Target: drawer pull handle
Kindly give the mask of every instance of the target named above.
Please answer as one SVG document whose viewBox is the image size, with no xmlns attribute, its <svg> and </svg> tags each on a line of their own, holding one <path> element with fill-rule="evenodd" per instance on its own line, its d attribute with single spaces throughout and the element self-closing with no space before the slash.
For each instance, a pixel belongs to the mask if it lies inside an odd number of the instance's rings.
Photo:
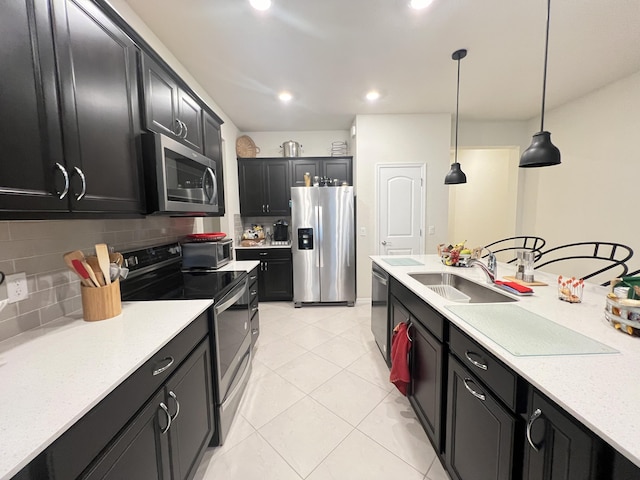
<svg viewBox="0 0 640 480">
<path fill-rule="evenodd" d="M 253 335 L 257 335 L 259 332 L 259 330 L 257 329 L 253 329 L 252 332 Z"/>
<path fill-rule="evenodd" d="M 167 425 L 161 432 L 162 434 L 166 434 L 170 428 L 171 427 L 172 419 L 167 407 L 162 401 L 159 405 L 161 409 L 165 412 L 167 419 Z"/>
<path fill-rule="evenodd" d="M 257 275 L 253 276 L 250 276 L 250 282 L 256 279 L 257 279 Z"/>
<path fill-rule="evenodd" d="M 153 375 L 155 376 L 160 374 L 167 370 L 174 362 L 175 361 L 173 357 L 167 357 L 162 360 L 163 362 L 167 360 L 168 363 L 162 367 L 159 368 L 153 371 Z"/>
<path fill-rule="evenodd" d="M 262 256 L 267 256 L 268 254 L 268 252 L 260 252 L 259 255 Z"/>
<path fill-rule="evenodd" d="M 482 370 L 486 371 L 488 368 L 487 364 L 481 363 L 471 358 L 470 355 L 475 353 L 466 350 L 465 355 L 466 359 L 473 365 Z"/>
<path fill-rule="evenodd" d="M 259 307 L 253 307 L 251 311 L 252 313 L 252 314 L 256 312 L 257 310 L 258 312 Z"/>
<path fill-rule="evenodd" d="M 469 378 L 464 378 L 463 382 L 467 390 L 474 396 L 482 401 L 485 401 L 486 399 L 485 395 L 474 390 L 469 386 L 468 382 L 473 382 L 473 380 Z"/>
<path fill-rule="evenodd" d="M 530 417 L 527 423 L 526 432 L 527 439 L 529 443 L 533 450 L 537 452 L 539 451 L 539 447 L 532 441 L 531 434 L 532 427 L 534 422 L 542 415 L 542 411 L 540 409 L 536 409 Z"/>
<path fill-rule="evenodd" d="M 256 290 L 251 290 L 251 296 L 253 296 L 257 295 L 258 291 Z"/>
<path fill-rule="evenodd" d="M 176 405 L 176 413 L 172 416 L 171 421 L 175 421 L 175 420 L 178 416 L 180 412 L 180 404 L 177 398 L 177 397 L 173 391 L 169 391 L 168 393 L 171 398 L 175 401 Z"/>
</svg>

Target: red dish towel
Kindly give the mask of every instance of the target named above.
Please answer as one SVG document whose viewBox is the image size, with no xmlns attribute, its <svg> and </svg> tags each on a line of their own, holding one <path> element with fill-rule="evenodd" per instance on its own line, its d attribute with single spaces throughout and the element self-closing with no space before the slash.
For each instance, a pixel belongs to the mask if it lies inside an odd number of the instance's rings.
<svg viewBox="0 0 640 480">
<path fill-rule="evenodd" d="M 499 285 L 504 285 L 513 289 L 519 292 L 520 293 L 532 293 L 534 290 L 524 285 L 520 284 L 516 282 L 512 282 L 510 281 L 508 282 L 497 280 L 494 282 Z"/>
<path fill-rule="evenodd" d="M 400 323 L 394 327 L 391 349 L 391 359 L 392 365 L 390 373 L 390 380 L 398 389 L 403 395 L 407 396 L 410 382 L 410 376 L 408 360 L 408 356 L 411 346 L 411 342 L 408 335 L 408 325 L 405 323 Z"/>
</svg>

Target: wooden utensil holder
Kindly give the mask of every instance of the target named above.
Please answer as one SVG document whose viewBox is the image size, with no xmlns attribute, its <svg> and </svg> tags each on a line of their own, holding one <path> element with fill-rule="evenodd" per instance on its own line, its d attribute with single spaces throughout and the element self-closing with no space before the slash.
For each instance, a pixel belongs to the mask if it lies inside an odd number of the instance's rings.
<svg viewBox="0 0 640 480">
<path fill-rule="evenodd" d="M 81 284 L 81 290 L 83 313 L 83 317 L 85 321 L 96 321 L 108 319 L 115 317 L 121 314 L 122 310 L 121 300 L 120 285 L 119 278 L 109 285 L 100 287 L 87 287 Z"/>
</svg>

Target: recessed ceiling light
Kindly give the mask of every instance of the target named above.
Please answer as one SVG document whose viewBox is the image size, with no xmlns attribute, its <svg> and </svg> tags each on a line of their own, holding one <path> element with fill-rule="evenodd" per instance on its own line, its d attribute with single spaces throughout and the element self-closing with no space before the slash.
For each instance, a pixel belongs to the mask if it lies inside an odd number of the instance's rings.
<svg viewBox="0 0 640 480">
<path fill-rule="evenodd" d="M 380 93 L 377 91 L 373 90 L 371 91 L 369 91 L 366 95 L 366 99 L 370 101 L 374 101 L 380 98 Z"/>
<path fill-rule="evenodd" d="M 271 0 L 250 0 L 250 2 L 251 6 L 257 10 L 259 10 L 263 11 L 269 9 L 271 5 Z"/>
<path fill-rule="evenodd" d="M 426 8 L 427 7 L 434 1 L 432 0 L 411 0 L 410 3 L 410 7 L 417 10 Z"/>
<path fill-rule="evenodd" d="M 291 93 L 284 91 L 286 92 L 281 92 L 278 96 L 279 99 L 284 102 L 288 102 L 292 100 L 293 97 Z"/>
</svg>

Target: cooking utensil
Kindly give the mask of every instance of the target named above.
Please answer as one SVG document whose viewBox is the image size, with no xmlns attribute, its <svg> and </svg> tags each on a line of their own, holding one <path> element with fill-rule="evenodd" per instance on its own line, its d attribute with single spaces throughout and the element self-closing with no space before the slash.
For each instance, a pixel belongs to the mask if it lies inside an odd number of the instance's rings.
<svg viewBox="0 0 640 480">
<path fill-rule="evenodd" d="M 279 147 L 283 149 L 283 157 L 296 157 L 300 156 L 301 152 L 302 145 L 292 140 L 288 140 L 290 141 L 285 142 Z"/>
<path fill-rule="evenodd" d="M 84 262 L 78 259 L 72 259 L 71 262 L 74 271 L 80 276 L 82 280 L 82 284 L 89 287 L 92 286 L 97 286 L 93 282 L 87 269 L 85 266 L 86 262 Z"/>
<path fill-rule="evenodd" d="M 83 252 L 79 250 L 75 250 L 64 254 L 63 258 L 68 268 L 75 273 L 81 278 L 83 284 L 90 287 L 90 280 L 85 279 L 79 272 L 73 263 L 74 260 L 76 260 L 80 263 L 86 259 Z M 87 271 L 87 279 L 88 277 L 88 273 Z"/>
<path fill-rule="evenodd" d="M 106 285 L 103 273 L 102 273 L 97 256 L 86 256 L 85 260 L 89 266 L 93 271 L 100 286 Z"/>
<path fill-rule="evenodd" d="M 99 266 L 105 280 L 105 284 L 108 285 L 111 283 L 110 275 L 110 271 L 109 263 L 110 265 L 109 253 L 107 245 L 103 243 L 95 245 L 96 254 L 98 259 Z"/>
<path fill-rule="evenodd" d="M 123 264 L 123 256 L 120 252 L 109 253 L 109 259 L 111 263 L 115 263 L 117 266 L 121 267 Z"/>
</svg>

